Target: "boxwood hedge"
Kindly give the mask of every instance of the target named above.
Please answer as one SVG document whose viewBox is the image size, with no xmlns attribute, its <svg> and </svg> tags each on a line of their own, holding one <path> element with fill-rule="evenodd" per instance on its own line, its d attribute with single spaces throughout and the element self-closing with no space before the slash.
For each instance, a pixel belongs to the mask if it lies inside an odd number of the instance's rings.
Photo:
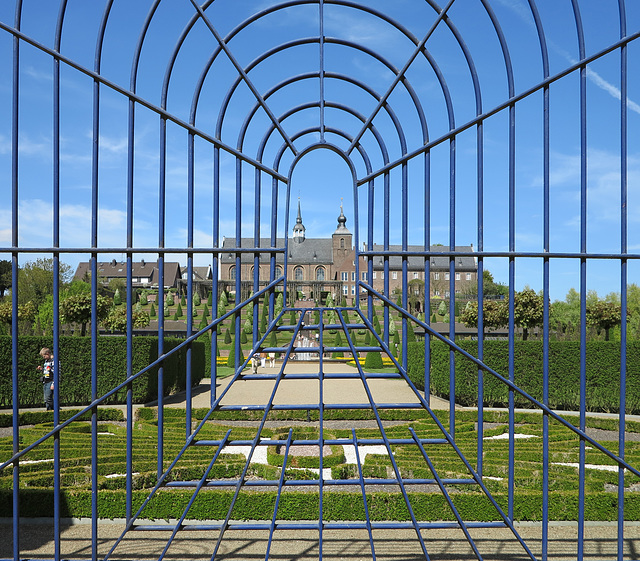
<svg viewBox="0 0 640 561">
<path fill-rule="evenodd" d="M 620 368 L 620 346 L 618 342 L 592 341 L 586 343 L 586 406 L 589 411 L 617 412 L 619 408 Z M 574 410 L 579 409 L 580 391 L 580 343 L 572 341 L 550 341 L 549 346 L 549 404 L 553 409 Z M 514 383 L 541 402 L 543 395 L 543 343 L 539 341 L 514 341 Z M 455 352 L 455 402 L 465 406 L 476 406 L 478 398 L 478 369 L 474 362 Z M 450 352 L 447 345 L 440 341 L 431 341 L 431 393 L 449 399 Z M 640 414 L 640 377 L 631 374 L 640 372 L 640 341 L 632 341 L 627 344 L 627 390 L 626 394 L 627 414 Z M 503 376 L 508 378 L 509 350 L 508 341 L 484 341 L 484 363 Z M 486 406 L 507 406 L 509 396 L 508 386 L 489 373 L 485 373 L 483 379 L 484 394 L 483 401 Z M 408 366 L 410 378 L 420 389 L 424 389 L 424 342 L 409 344 Z M 477 357 L 477 341 L 469 340 L 455 341 L 462 349 Z M 516 407 L 534 407 L 527 399 L 515 393 Z"/>
<path fill-rule="evenodd" d="M 91 402 L 91 339 L 87 337 L 61 336 L 60 340 L 61 390 L 59 394 L 60 404 L 64 406 L 86 404 Z M 38 353 L 42 347 L 53 347 L 53 342 L 50 337 L 20 336 L 18 343 L 18 363 L 19 403 L 20 407 L 41 407 L 43 402 L 42 387 L 37 366 L 42 363 Z M 121 383 L 127 377 L 126 356 L 126 337 L 118 336 L 99 337 L 97 344 L 97 368 L 98 396 L 102 395 Z M 12 408 L 12 346 L 10 337 L 0 335 L 0 408 Z M 168 394 L 185 389 L 186 381 L 186 350 L 181 350 L 164 360 L 164 393 Z M 158 358 L 158 338 L 142 336 L 132 338 L 132 374 L 136 373 Z M 144 403 L 157 398 L 157 366 L 139 377 L 132 383 L 133 402 Z M 204 343 L 194 342 L 191 347 L 192 383 L 197 384 L 204 377 L 205 367 Z M 111 404 L 124 403 L 126 399 L 126 387 L 109 398 L 106 403 Z M 166 338 L 163 346 L 166 353 L 179 344 L 182 340 Z"/>
</svg>

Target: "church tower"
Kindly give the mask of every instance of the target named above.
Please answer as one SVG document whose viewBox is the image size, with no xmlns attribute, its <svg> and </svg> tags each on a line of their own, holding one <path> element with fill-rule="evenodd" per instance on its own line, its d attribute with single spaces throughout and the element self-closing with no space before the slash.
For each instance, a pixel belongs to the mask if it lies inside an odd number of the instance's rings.
<svg viewBox="0 0 640 561">
<path fill-rule="evenodd" d="M 298 210 L 297 214 L 296 223 L 293 228 L 293 241 L 297 243 L 301 243 L 305 241 L 305 228 L 302 222 L 300 204 L 300 200 L 298 197 Z"/>
<path fill-rule="evenodd" d="M 333 246 L 334 258 L 342 258 L 352 251 L 352 234 L 345 226 L 347 219 L 343 211 L 343 207 L 341 202 L 340 209 L 340 214 L 338 218 L 338 226 L 332 236 Z"/>
</svg>

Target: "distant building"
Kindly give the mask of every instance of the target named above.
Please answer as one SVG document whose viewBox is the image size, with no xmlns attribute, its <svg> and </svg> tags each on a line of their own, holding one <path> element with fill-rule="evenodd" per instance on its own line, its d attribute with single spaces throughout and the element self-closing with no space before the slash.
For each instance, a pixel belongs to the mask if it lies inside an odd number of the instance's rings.
<svg viewBox="0 0 640 561">
<path fill-rule="evenodd" d="M 336 229 L 330 238 L 308 238 L 302 220 L 299 201 L 298 212 L 288 249 L 288 260 L 287 281 L 289 290 L 297 291 L 299 298 L 323 301 L 330 292 L 337 303 L 344 297 L 349 305 L 353 305 L 357 297 L 355 253 L 352 234 L 346 227 L 347 220 L 341 206 Z M 432 256 L 429 263 L 431 297 L 449 298 L 451 289 L 449 256 Z M 477 259 L 471 255 L 460 255 L 453 260 L 454 269 L 453 290 L 457 293 L 464 292 L 465 284 L 477 284 Z M 224 238 L 222 246 L 224 251 L 221 255 L 220 275 L 221 283 L 234 292 L 237 268 L 234 238 Z M 384 277 L 385 267 L 383 257 L 375 257 L 373 261 L 373 279 L 368 280 L 367 258 L 360 256 L 359 271 L 361 278 L 379 292 L 384 292 L 385 281 Z M 240 253 L 241 298 L 247 298 L 253 289 L 254 269 L 254 255 L 250 253 Z M 401 256 L 388 256 L 389 292 L 403 288 L 403 261 Z M 415 279 L 425 282 L 425 256 L 408 256 L 407 261 L 408 283 Z M 258 275 L 260 288 L 268 284 L 270 272 L 269 256 L 261 254 Z M 276 253 L 275 258 L 275 278 L 282 276 L 284 264 L 284 253 Z M 254 238 L 241 238 L 240 248 L 254 248 Z M 456 246 L 456 252 L 472 254 L 472 246 Z M 408 246 L 408 252 L 425 252 L 421 246 Z M 449 249 L 443 246 L 431 246 L 431 252 L 443 252 Z M 271 242 L 267 237 L 260 240 L 260 247 L 271 247 Z M 276 248 L 283 248 L 285 244 L 284 238 L 277 238 Z M 401 246 L 394 245 L 389 247 L 389 251 L 399 251 Z M 382 246 L 374 244 L 374 251 L 382 251 Z M 409 284 L 413 290 L 418 290 L 417 286 Z"/>
<path fill-rule="evenodd" d="M 159 271 L 158 262 L 141 261 L 132 263 L 132 288 L 158 289 L 159 277 Z M 97 266 L 99 282 L 106 287 L 114 280 L 127 281 L 127 263 L 114 260 L 107 262 L 98 262 Z M 180 264 L 176 262 L 165 262 L 163 283 L 164 289 L 179 288 L 182 276 Z M 73 280 L 80 280 L 89 281 L 91 273 L 91 264 L 87 262 L 80 262 L 76 270 Z"/>
</svg>

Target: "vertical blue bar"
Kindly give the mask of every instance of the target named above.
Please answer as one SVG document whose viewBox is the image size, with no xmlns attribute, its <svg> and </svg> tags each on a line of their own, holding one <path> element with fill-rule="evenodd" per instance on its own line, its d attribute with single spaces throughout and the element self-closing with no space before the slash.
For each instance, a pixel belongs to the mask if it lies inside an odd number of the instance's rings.
<svg viewBox="0 0 640 561">
<path fill-rule="evenodd" d="M 165 118 L 160 117 L 160 149 L 158 199 L 158 250 L 163 250 L 165 246 L 166 185 L 166 150 L 167 123 Z M 163 471 L 164 422 L 164 366 L 162 362 L 158 369 L 158 388 L 157 392 L 158 402 L 157 412 L 158 418 L 157 436 L 158 440 L 157 475 L 159 479 Z M 162 356 L 164 352 L 164 252 L 158 251 L 158 291 L 156 301 L 158 324 L 158 356 Z"/>
<path fill-rule="evenodd" d="M 128 129 L 127 181 L 127 229 L 126 244 L 127 248 L 126 307 L 126 323 L 127 327 L 126 340 L 127 368 L 126 374 L 128 379 L 133 373 L 132 363 L 133 359 L 133 296 L 132 277 L 133 219 L 133 184 L 134 162 L 134 146 L 135 104 L 133 100 L 129 100 Z M 127 522 L 132 516 L 133 464 L 133 390 L 131 381 L 127 386 L 126 399 L 127 423 L 126 486 L 127 490 L 126 513 Z"/>
<path fill-rule="evenodd" d="M 14 35 L 13 42 L 12 110 L 12 151 L 11 155 L 12 181 L 12 287 L 18 287 L 18 270 L 19 266 L 18 255 L 18 208 L 19 204 L 18 189 L 18 158 L 19 92 L 19 38 Z M 18 345 L 18 289 L 13 289 L 12 294 L 12 321 L 11 325 L 12 341 L 13 431 L 13 453 L 16 454 L 19 450 L 19 389 L 18 366 L 19 362 Z M 15 461 L 13 468 L 13 547 L 14 559 L 18 561 L 20 552 L 19 543 L 19 483 L 20 479 L 19 462 Z M 16 4 L 14 28 L 20 29 L 22 2 L 18 0 Z"/>
<path fill-rule="evenodd" d="M 515 252 L 515 105 L 509 105 L 509 112 L 509 219 L 509 252 Z M 514 368 L 515 343 L 515 257 L 509 257 L 509 264 L 509 380 L 515 383 Z M 508 478 L 509 483 L 508 494 L 508 518 L 513 521 L 514 481 L 515 476 L 514 469 L 514 449 L 515 445 L 514 438 L 514 392 L 510 387 L 509 392 L 509 455 Z"/>
<path fill-rule="evenodd" d="M 242 163 L 240 159 L 236 158 L 236 206 L 235 210 L 236 228 L 236 247 L 241 247 L 242 226 L 241 221 L 242 214 L 241 210 L 242 198 Z M 242 324 L 241 321 L 241 311 L 239 311 L 234 319 L 235 325 L 235 334 L 233 343 L 235 348 L 235 360 L 234 367 L 237 374 L 239 366 L 244 362 L 240 358 L 240 352 L 241 346 L 240 341 Z M 235 306 L 242 300 L 241 287 L 241 278 L 243 277 L 242 264 L 242 254 L 237 252 L 235 262 L 236 266 L 235 297 Z"/>
<path fill-rule="evenodd" d="M 193 249 L 194 245 L 194 191 L 195 187 L 194 182 L 194 160 L 195 156 L 194 151 L 194 136 L 192 132 L 188 132 L 188 185 L 187 202 L 188 212 L 187 245 L 188 249 Z M 190 343 L 186 349 L 186 439 L 191 434 L 192 428 L 192 375 L 191 371 L 192 365 L 192 347 Z M 191 336 L 193 331 L 193 252 L 188 252 L 187 257 L 187 319 L 186 334 L 187 338 Z"/>
<path fill-rule="evenodd" d="M 627 65 L 628 59 L 627 44 L 621 46 L 620 59 L 620 88 L 621 92 L 620 115 L 621 179 L 620 189 L 621 237 L 620 245 L 621 259 L 621 327 L 620 356 L 620 388 L 618 457 L 625 459 L 626 402 L 627 376 L 627 283 L 628 278 L 627 261 L 624 257 L 627 253 L 628 223 L 627 197 L 628 189 L 628 157 L 627 139 L 628 131 L 627 94 L 628 90 L 627 79 Z M 624 469 L 620 466 L 618 472 L 617 555 L 619 561 L 624 558 Z M 625 2 L 619 1 L 620 34 L 621 38 L 626 37 L 626 21 Z"/>
<path fill-rule="evenodd" d="M 213 240 L 214 248 L 219 248 L 219 231 L 220 223 L 219 219 L 220 205 L 219 197 L 220 195 L 220 150 L 218 146 L 214 146 L 213 157 Z M 212 407 L 216 399 L 218 339 L 218 330 L 217 328 L 211 332 L 211 365 L 210 388 L 210 404 Z M 219 287 L 218 282 L 220 253 L 216 252 L 212 258 L 212 317 L 217 317 Z"/>
<path fill-rule="evenodd" d="M 431 193 L 430 175 L 431 171 L 430 151 L 424 153 L 424 247 L 427 252 L 431 252 L 431 239 L 430 232 L 431 224 L 430 217 L 431 207 L 430 203 Z M 430 281 L 431 265 L 431 256 L 426 256 L 424 264 L 424 320 L 427 325 L 430 325 L 431 315 L 431 285 Z M 424 339 L 424 397 L 426 402 L 430 407 L 430 375 L 431 355 L 430 350 L 431 336 L 429 332 L 425 332 Z"/>
<path fill-rule="evenodd" d="M 477 244 L 479 253 L 484 251 L 484 163 L 483 138 L 483 123 L 479 122 L 477 127 L 476 134 L 477 166 Z M 477 348 L 479 361 L 484 361 L 484 281 L 483 277 L 484 267 L 483 257 L 479 257 L 478 261 L 476 285 L 477 285 Z M 479 368 L 477 372 L 478 386 L 478 395 L 477 399 L 478 409 L 477 420 L 478 424 L 477 435 L 477 472 L 482 477 L 483 469 L 484 406 L 484 371 Z"/>
<path fill-rule="evenodd" d="M 587 101 L 586 97 L 587 87 L 587 69 L 585 64 L 580 67 L 580 142 L 581 148 L 580 177 L 580 251 L 583 256 L 587 251 Z M 585 431 L 586 427 L 586 308 L 587 286 L 587 261 L 585 257 L 581 257 L 580 262 L 580 422 L 580 430 Z M 585 441 L 581 438 L 579 452 L 578 551 L 577 552 L 579 561 L 583 559 L 584 555 L 585 487 L 585 462 L 586 458 Z M 579 8 L 576 0 L 572 0 L 578 38 L 580 61 L 585 58 L 585 49 L 583 32 Z"/>
<path fill-rule="evenodd" d="M 456 191 L 456 168 L 455 164 L 456 154 L 456 139 L 452 136 L 449 146 L 449 250 L 454 253 L 456 240 L 455 229 Z M 455 440 L 455 351 L 449 349 L 449 432 Z M 455 255 L 449 255 L 449 337 L 451 341 L 455 341 Z"/>
</svg>

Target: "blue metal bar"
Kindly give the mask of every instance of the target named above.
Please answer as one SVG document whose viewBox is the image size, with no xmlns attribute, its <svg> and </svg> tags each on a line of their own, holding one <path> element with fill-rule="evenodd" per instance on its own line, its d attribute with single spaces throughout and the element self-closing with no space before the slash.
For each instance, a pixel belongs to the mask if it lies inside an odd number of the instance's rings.
<svg viewBox="0 0 640 561">
<path fill-rule="evenodd" d="M 256 98 L 269 118 L 276 126 L 282 137 L 294 155 L 298 152 L 280 123 L 270 109 L 253 83 L 236 58 L 234 57 L 224 39 L 220 35 L 207 16 L 204 10 L 196 0 L 191 0 L 191 3 L 198 13 L 201 19 L 210 31 L 236 70 L 252 93 Z"/>
<path fill-rule="evenodd" d="M 325 69 L 324 34 L 324 0 L 318 0 L 319 16 L 319 87 L 320 115 L 320 142 L 324 142 L 325 138 Z"/>
<path fill-rule="evenodd" d="M 229 439 L 232 429 L 229 429 L 220 444 L 208 466 L 204 471 L 202 478 L 199 481 L 193 494 L 176 525 L 164 549 L 159 557 L 159 561 L 164 558 L 173 540 L 178 532 L 182 527 L 188 513 L 198 495 L 198 493 L 204 486 L 208 477 L 209 473 Z"/>
<path fill-rule="evenodd" d="M 423 553 L 426 560 L 430 559 L 414 513 L 401 476 L 400 471 L 394 458 L 392 450 L 382 422 L 380 418 L 376 403 L 372 395 L 365 376 L 359 361 L 356 361 L 356 365 L 361 376 L 363 387 L 375 416 L 378 427 L 384 440 L 388 455 L 409 514 Z M 348 342 L 352 349 L 353 356 L 357 356 L 342 314 L 341 310 L 338 309 L 338 315 L 342 324 Z M 373 328 L 372 330 L 373 335 L 382 342 Z"/>
<path fill-rule="evenodd" d="M 372 292 L 376 297 L 382 300 L 387 300 L 392 307 L 402 314 L 404 314 L 435 337 L 449 346 L 455 348 L 459 354 L 469 359 L 486 372 L 492 375 L 526 399 L 531 403 L 567 428 L 571 430 L 581 438 L 605 454 L 614 461 L 633 473 L 640 477 L 640 470 L 634 467 L 624 460 L 614 454 L 591 437 L 583 430 L 576 427 L 543 403 L 538 400 L 485 364 L 481 362 L 478 358 L 469 353 L 436 331 L 425 323 L 419 320 L 375 290 L 373 287 L 363 284 L 367 290 Z M 406 381 L 418 396 L 423 400 L 419 393 L 409 378 L 407 376 Z M 425 408 L 427 403 L 422 401 Z M 396 367 L 402 368 L 396 363 Z"/>
<path fill-rule="evenodd" d="M 211 557 L 212 561 L 214 560 L 221 544 L 224 533 L 229 523 L 238 496 L 245 479 L 250 462 L 256 447 L 260 441 L 260 437 L 274 400 L 280 383 L 284 377 L 285 366 L 291 349 L 290 347 L 280 370 L 279 376 L 275 383 L 270 396 L 266 403 L 264 414 L 256 431 L 256 435 L 252 441 L 251 448 L 247 456 L 246 462 L 237 485 L 224 522 L 221 527 L 219 535 Z M 301 314 L 298 323 L 298 330 L 294 333 L 294 337 L 291 342 L 292 347 L 299 330 L 303 322 L 304 314 Z M 321 515 L 320 517 L 320 524 L 322 524 Z"/>
<path fill-rule="evenodd" d="M 355 452 L 357 468 L 358 470 L 358 477 L 363 500 L 363 505 L 365 512 L 366 526 L 369 537 L 370 544 L 373 561 L 376 559 L 373 539 L 371 518 L 370 518 L 366 494 L 365 479 L 363 475 L 361 462 L 360 458 L 360 454 L 358 450 L 358 441 L 356 436 L 355 429 L 352 429 L 352 440 Z"/>
<path fill-rule="evenodd" d="M 492 116 L 525 99 L 529 98 L 534 93 L 572 73 L 577 71 L 583 66 L 587 65 L 628 44 L 640 38 L 640 30 L 589 56 L 586 56 L 575 63 L 518 94 L 515 93 L 503 102 L 496 105 L 491 109 L 474 118 L 469 119 L 455 129 L 447 132 L 431 141 L 386 165 L 379 168 L 374 172 L 358 179 L 358 185 L 362 185 L 409 160 L 456 136 Z"/>
<path fill-rule="evenodd" d="M 618 429 L 619 438 L 618 443 L 618 454 L 623 460 L 625 457 L 626 401 L 627 381 L 627 320 L 628 272 L 627 261 L 624 257 L 628 248 L 628 152 L 628 111 L 627 107 L 628 83 L 627 69 L 628 65 L 628 54 L 627 46 L 623 45 L 620 50 L 620 89 L 621 93 L 620 112 L 620 155 L 621 159 L 620 168 L 620 212 L 621 294 L 620 357 L 620 397 Z M 619 468 L 618 474 L 617 543 L 617 553 L 618 561 L 622 561 L 624 557 L 624 522 L 625 518 L 624 503 L 624 470 Z M 624 37 L 626 33 L 626 12 L 624 0 L 619 1 L 620 36 Z"/>
<path fill-rule="evenodd" d="M 18 367 L 19 363 L 18 344 L 18 282 L 19 254 L 15 249 L 12 253 L 12 320 L 11 324 L 12 346 L 12 380 L 13 436 L 12 449 L 15 460 L 6 464 L 13 463 L 12 521 L 13 541 L 13 556 L 15 561 L 19 560 L 20 554 L 20 503 L 19 499 L 20 469 L 18 455 L 20 447 L 19 430 L 19 376 Z M 19 161 L 18 157 L 19 141 L 20 57 L 20 38 L 14 35 L 13 39 L 12 76 L 11 157 L 11 192 L 12 244 L 14 248 L 18 248 L 19 206 Z M 22 0 L 18 0 L 15 7 L 14 20 L 14 25 L 16 29 L 20 30 L 22 9 Z"/>
<path fill-rule="evenodd" d="M 347 154 L 350 154 L 355 146 L 362 137 L 371 123 L 400 81 L 405 79 L 406 72 L 417 57 L 424 49 L 427 41 L 432 35 L 438 26 L 447 16 L 447 12 L 453 4 L 454 0 L 448 0 L 447 5 L 441 10 L 424 37 L 417 46 L 401 70 L 397 73 L 389 87 L 376 107 L 367 120 L 365 124 L 356 135 L 352 143 L 347 150 Z"/>
<path fill-rule="evenodd" d="M 293 429 L 290 428 L 286 445 L 280 477 L 278 483 L 278 492 L 276 497 L 276 501 L 269 531 L 269 537 L 265 557 L 265 561 L 268 561 L 274 532 L 277 524 L 277 515 L 281 494 L 285 481 L 286 466 L 288 461 L 289 452 L 292 440 L 292 435 Z"/>
<path fill-rule="evenodd" d="M 586 89 L 587 67 L 585 63 L 579 70 L 580 126 L 580 252 L 587 253 L 587 108 Z M 580 258 L 580 265 L 580 410 L 580 430 L 584 432 L 586 428 L 586 308 L 587 286 L 587 262 L 586 258 Z M 581 438 L 579 451 L 578 514 L 578 540 L 577 557 L 579 561 L 584 558 L 585 482 L 586 442 Z M 580 12 L 576 0 L 572 0 L 572 5 L 578 42 L 579 58 L 584 60 L 585 54 L 584 37 Z"/>
</svg>

